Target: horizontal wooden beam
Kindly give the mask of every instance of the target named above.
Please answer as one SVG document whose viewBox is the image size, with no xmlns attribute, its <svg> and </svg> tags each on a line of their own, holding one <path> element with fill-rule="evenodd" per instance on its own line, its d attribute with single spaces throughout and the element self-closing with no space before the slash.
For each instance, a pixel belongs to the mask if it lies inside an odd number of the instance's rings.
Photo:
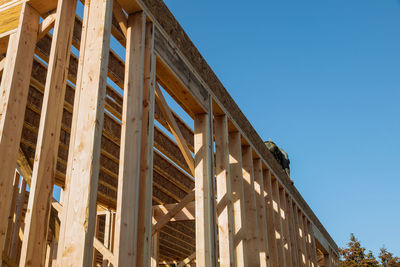
<svg viewBox="0 0 400 267">
<path fill-rule="evenodd" d="M 2 18 L 0 21 L 0 35 L 11 31 L 17 29 L 19 23 L 22 7 L 22 3 L 12 6 L 0 11 L 0 17 Z"/>
</svg>

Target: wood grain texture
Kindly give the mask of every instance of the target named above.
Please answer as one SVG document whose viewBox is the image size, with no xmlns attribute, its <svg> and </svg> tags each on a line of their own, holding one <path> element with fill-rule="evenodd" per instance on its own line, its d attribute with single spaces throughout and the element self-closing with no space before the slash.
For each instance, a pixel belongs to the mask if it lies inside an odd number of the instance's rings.
<svg viewBox="0 0 400 267">
<path fill-rule="evenodd" d="M 139 0 L 135 1 L 127 0 L 122 0 L 118 2 L 128 13 L 143 9 L 147 11 L 150 18 L 153 19 L 157 27 L 163 34 L 167 40 L 179 54 L 183 55 L 189 69 L 204 81 L 210 94 L 223 108 L 225 113 L 229 116 L 257 152 L 267 163 L 271 170 L 288 190 L 291 195 L 306 213 L 313 223 L 320 231 L 334 249 L 338 251 L 337 245 L 323 226 L 300 194 L 290 180 L 277 161 L 265 146 L 262 139 L 245 116 L 198 50 L 163 1 L 155 0 Z"/>
<path fill-rule="evenodd" d="M 261 159 L 254 159 L 253 163 L 254 167 L 254 186 L 256 201 L 257 209 L 258 231 L 259 238 L 260 244 L 260 266 L 270 266 L 270 259 L 268 241 L 268 237 L 266 216 L 266 210 L 265 193 L 263 172 L 262 167 L 262 163 Z"/>
<path fill-rule="evenodd" d="M 266 207 L 267 228 L 269 249 L 270 251 L 270 256 L 271 266 L 278 266 L 279 262 L 278 255 L 278 244 L 275 235 L 276 235 L 275 231 L 276 227 L 274 211 L 272 191 L 272 181 L 271 172 L 268 170 L 264 170 L 263 174 L 264 180 L 265 195 Z"/>
<path fill-rule="evenodd" d="M 138 207 L 138 217 L 137 260 L 136 262 L 137 266 L 150 266 L 151 250 L 152 201 L 153 167 L 153 155 L 154 133 L 154 116 L 155 94 L 155 72 L 154 37 L 154 25 L 150 22 L 146 23 L 145 32 L 144 67 L 143 81 L 142 118 L 141 145 L 140 158 L 141 156 L 140 169 L 139 194 Z"/>
<path fill-rule="evenodd" d="M 35 45 L 39 21 L 39 14 L 27 4 L 23 4 L 22 9 L 22 13 L 17 32 L 11 36 L 9 43 L 3 76 L 0 87 L 0 155 L 7 155 L 0 158 L 0 214 L 8 214 L 11 200 L 12 184 L 19 148 L 19 143 L 22 131 L 24 116 L 24 111 L 27 99 Z M 4 247 L 5 236 L 7 231 L 7 216 L 0 216 L 0 251 L 3 251 Z"/>
<path fill-rule="evenodd" d="M 11 31 L 17 28 L 19 24 L 19 21 L 22 9 L 22 3 L 18 5 L 14 6 L 0 12 L 0 35 L 7 32 Z"/>
<path fill-rule="evenodd" d="M 46 81 L 44 98 L 41 113 L 42 114 L 39 128 L 37 146 L 28 203 L 28 208 L 25 218 L 25 222 L 24 237 L 22 245 L 20 261 L 20 266 L 42 266 L 45 262 L 47 237 L 51 206 L 59 143 L 64 100 L 65 96 L 66 80 L 68 69 L 73 27 L 77 0 L 60 0 L 58 5 L 54 33 Z"/>
<path fill-rule="evenodd" d="M 215 200 L 213 193 L 212 178 L 211 143 L 210 114 L 197 114 L 194 119 L 195 131 L 195 188 L 196 222 L 196 264 L 200 266 L 216 266 L 213 257 L 214 235 L 215 224 L 212 213 Z"/>
<path fill-rule="evenodd" d="M 101 138 L 104 114 L 104 99 L 106 92 L 106 75 L 109 51 L 112 11 L 112 0 L 93 0 L 85 10 L 87 17 L 85 38 L 91 42 L 83 42 L 80 55 L 82 64 L 78 68 L 77 89 L 80 93 L 74 104 L 75 110 L 72 124 L 73 132 L 75 136 L 72 144 L 70 165 L 70 169 L 67 170 L 68 194 L 65 205 L 66 212 L 60 233 L 60 238 L 63 242 L 58 255 L 62 255 L 57 263 L 61 266 L 91 266 L 92 262 L 94 229 L 96 213 L 96 202 L 100 164 Z"/>
<path fill-rule="evenodd" d="M 229 165 L 229 155 L 228 132 L 228 123 L 227 116 L 216 116 L 214 120 L 215 136 L 215 145 L 216 175 L 217 184 L 216 188 L 217 198 L 217 208 L 218 222 L 219 250 L 220 266 L 226 267 L 231 266 L 236 266 L 235 260 L 234 237 L 234 225 L 233 216 L 232 199 L 231 176 Z"/>
<path fill-rule="evenodd" d="M 145 20 L 146 16 L 143 12 L 139 12 L 128 17 L 127 41 L 125 75 L 124 95 L 121 134 L 121 140 L 118 185 L 118 191 L 114 249 L 116 266 L 136 266 L 137 254 L 138 219 L 139 197 L 140 166 L 141 162 L 141 147 L 142 143 L 143 87 L 145 43 Z"/>
<path fill-rule="evenodd" d="M 235 257 L 235 261 L 237 264 L 237 266 L 248 266 L 248 248 L 247 239 L 246 216 L 243 182 L 242 161 L 241 142 L 241 138 L 239 132 L 229 132 L 228 138 L 229 146 L 229 166 L 231 175 L 230 175 L 232 190 L 233 211 L 234 221 L 234 237 Z"/>
</svg>

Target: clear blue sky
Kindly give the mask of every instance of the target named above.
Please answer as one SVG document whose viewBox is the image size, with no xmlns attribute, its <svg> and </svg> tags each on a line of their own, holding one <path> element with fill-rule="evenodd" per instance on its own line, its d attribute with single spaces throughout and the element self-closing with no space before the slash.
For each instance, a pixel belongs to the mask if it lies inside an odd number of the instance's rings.
<svg viewBox="0 0 400 267">
<path fill-rule="evenodd" d="M 339 246 L 345 246 L 352 231 L 366 248 L 376 252 L 383 245 L 400 257 L 400 172 L 399 168 L 400 157 L 400 0 L 322 0 L 210 1 L 165 0 L 168 6 L 262 138 L 266 140 L 270 138 L 287 151 L 291 159 L 292 177 L 298 189 Z"/>
</svg>

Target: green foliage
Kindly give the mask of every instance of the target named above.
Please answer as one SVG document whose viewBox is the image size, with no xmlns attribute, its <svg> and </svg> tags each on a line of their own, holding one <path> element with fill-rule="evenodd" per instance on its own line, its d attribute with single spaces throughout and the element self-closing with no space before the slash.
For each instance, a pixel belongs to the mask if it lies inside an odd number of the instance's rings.
<svg viewBox="0 0 400 267">
<path fill-rule="evenodd" d="M 340 265 L 343 267 L 357 267 L 361 266 L 366 267 L 400 267 L 400 257 L 395 257 L 392 253 L 388 252 L 386 248 L 382 248 L 379 255 L 380 263 L 370 250 L 367 254 L 365 248 L 361 246 L 360 242 L 352 233 L 350 236 L 350 241 L 347 245 L 348 248 L 340 249 L 341 259 Z"/>
</svg>

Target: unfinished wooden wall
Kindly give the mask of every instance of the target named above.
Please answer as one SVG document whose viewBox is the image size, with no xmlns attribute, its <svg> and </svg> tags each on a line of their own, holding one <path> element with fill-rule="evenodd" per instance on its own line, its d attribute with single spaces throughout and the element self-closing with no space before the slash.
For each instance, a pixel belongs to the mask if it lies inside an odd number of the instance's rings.
<svg viewBox="0 0 400 267">
<path fill-rule="evenodd" d="M 236 114 L 241 114 L 238 108 L 223 100 L 195 69 L 190 61 L 175 44 L 180 38 L 170 39 L 177 34 L 159 23 L 169 16 L 162 1 L 104 0 L 79 1 L 75 0 L 0 0 L 0 72 L 1 76 L 0 115 L 0 266 L 165 266 L 173 264 L 177 266 L 338 266 L 338 248 L 293 186 L 289 184 L 273 158 L 250 137 L 252 130 L 242 126 Z M 53 198 L 53 186 L 61 187 L 61 197 Z"/>
</svg>

